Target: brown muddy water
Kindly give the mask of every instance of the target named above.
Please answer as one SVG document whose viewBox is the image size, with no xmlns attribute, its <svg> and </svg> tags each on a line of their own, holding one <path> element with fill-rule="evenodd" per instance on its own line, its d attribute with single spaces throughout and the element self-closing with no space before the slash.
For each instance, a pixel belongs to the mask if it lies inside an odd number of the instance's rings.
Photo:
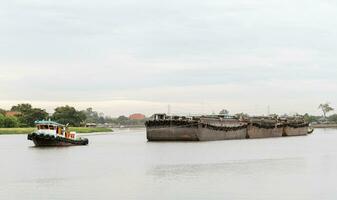
<svg viewBox="0 0 337 200">
<path fill-rule="evenodd" d="M 33 147 L 32 142 L 27 140 L 25 135 L 0 135 L 0 199 L 6 200 L 11 199 L 26 200 L 49 199 L 61 200 L 66 199 L 164 199 L 254 199 L 277 200 L 294 199 L 298 200 L 337 199 L 337 129 L 317 129 L 312 135 L 297 137 L 206 142 L 147 142 L 144 129 L 118 130 L 113 133 L 89 135 L 90 145 L 84 146 L 41 148 Z"/>
</svg>

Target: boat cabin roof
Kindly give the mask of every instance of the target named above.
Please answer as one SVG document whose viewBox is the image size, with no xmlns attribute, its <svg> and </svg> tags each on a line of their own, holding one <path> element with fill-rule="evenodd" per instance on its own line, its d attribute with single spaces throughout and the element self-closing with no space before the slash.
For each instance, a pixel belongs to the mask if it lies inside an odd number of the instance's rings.
<svg viewBox="0 0 337 200">
<path fill-rule="evenodd" d="M 64 125 L 63 124 L 59 124 L 59 123 L 52 121 L 43 120 L 39 121 L 35 121 L 35 124 L 38 125 L 47 125 L 62 126 L 63 128 Z"/>
</svg>

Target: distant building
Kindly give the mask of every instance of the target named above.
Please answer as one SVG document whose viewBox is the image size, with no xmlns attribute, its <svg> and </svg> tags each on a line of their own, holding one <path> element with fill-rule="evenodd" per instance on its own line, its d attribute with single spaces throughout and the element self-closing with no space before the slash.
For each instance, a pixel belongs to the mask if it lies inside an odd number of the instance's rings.
<svg viewBox="0 0 337 200">
<path fill-rule="evenodd" d="M 130 114 L 129 119 L 134 120 L 140 120 L 145 119 L 145 115 L 138 113 L 136 113 L 131 115 Z"/>
<path fill-rule="evenodd" d="M 97 124 L 95 123 L 87 123 L 86 122 L 85 127 L 97 127 Z"/>
<path fill-rule="evenodd" d="M 9 117 L 10 116 L 17 116 L 21 114 L 21 112 L 11 111 L 9 111 L 5 113 L 5 116 Z"/>
</svg>

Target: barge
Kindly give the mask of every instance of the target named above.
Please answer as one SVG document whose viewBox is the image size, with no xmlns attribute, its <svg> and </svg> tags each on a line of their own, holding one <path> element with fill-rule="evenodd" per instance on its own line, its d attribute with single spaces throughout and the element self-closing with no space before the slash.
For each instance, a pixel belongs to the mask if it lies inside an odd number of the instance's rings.
<svg viewBox="0 0 337 200">
<path fill-rule="evenodd" d="M 219 140 L 242 139 L 265 138 L 274 137 L 297 136 L 306 135 L 314 131 L 310 129 L 309 124 L 304 121 L 301 117 L 288 118 L 268 117 L 263 117 L 241 118 L 217 115 L 215 116 L 183 117 L 177 116 L 168 116 L 164 114 L 155 114 L 151 120 L 149 120 L 145 123 L 147 136 L 148 141 L 208 141 Z"/>
<path fill-rule="evenodd" d="M 82 145 L 88 145 L 89 142 L 87 138 L 82 138 L 77 136 L 76 132 L 70 132 L 67 126 L 51 121 L 37 121 L 35 122 L 36 126 L 36 130 L 32 133 L 27 135 L 27 139 L 33 141 L 36 147 L 37 146 L 61 146 Z"/>
</svg>

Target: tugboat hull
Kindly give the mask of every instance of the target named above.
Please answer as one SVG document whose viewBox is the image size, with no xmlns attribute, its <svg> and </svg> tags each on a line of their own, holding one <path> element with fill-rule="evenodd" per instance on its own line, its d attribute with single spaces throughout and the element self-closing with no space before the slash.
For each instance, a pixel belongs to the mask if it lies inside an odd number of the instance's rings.
<svg viewBox="0 0 337 200">
<path fill-rule="evenodd" d="M 48 135 L 44 135 L 33 133 L 31 134 L 29 134 L 27 138 L 28 140 L 32 140 L 34 142 L 35 146 L 63 146 L 82 145 L 88 145 L 88 139 L 80 139 L 76 140 L 60 137 L 56 137 Z"/>
</svg>

